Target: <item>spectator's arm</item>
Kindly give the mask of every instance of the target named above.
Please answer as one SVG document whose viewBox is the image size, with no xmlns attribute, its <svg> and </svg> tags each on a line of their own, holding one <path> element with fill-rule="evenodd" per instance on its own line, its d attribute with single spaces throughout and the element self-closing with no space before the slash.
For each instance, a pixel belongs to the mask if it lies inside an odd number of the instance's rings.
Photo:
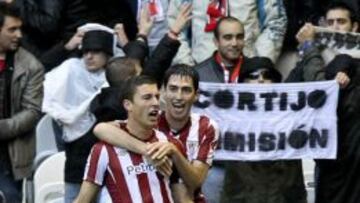
<svg viewBox="0 0 360 203">
<path fill-rule="evenodd" d="M 171 65 L 172 61 L 174 58 L 180 46 L 180 42 L 177 38 L 177 36 L 190 20 L 191 7 L 190 3 L 182 5 L 179 13 L 176 19 L 170 27 L 168 33 L 164 36 L 160 42 L 156 47 L 148 61 L 144 67 L 143 74 L 149 75 L 155 78 L 160 85 L 166 71 Z"/>
<path fill-rule="evenodd" d="M 284 6 L 281 0 L 258 0 L 257 3 L 257 7 L 259 19 L 260 29 L 260 34 L 257 38 L 255 42 L 255 50 L 257 55 L 267 57 L 271 59 L 275 63 L 279 56 L 282 48 L 283 40 L 286 32 L 287 20 L 285 11 Z"/>
<path fill-rule="evenodd" d="M 190 25 L 187 25 L 180 33 L 178 38 L 181 44 L 181 45 L 177 54 L 173 62 L 174 64 L 181 63 L 190 65 L 194 65 L 195 64 L 194 59 L 193 59 L 191 54 L 191 50 L 187 36 L 186 32 L 187 34 L 188 29 L 192 29 Z M 179 15 L 181 6 L 181 0 L 171 0 L 169 4 L 168 12 L 167 16 L 168 22 L 169 25 L 173 25 L 176 20 L 178 15 Z"/>
</svg>

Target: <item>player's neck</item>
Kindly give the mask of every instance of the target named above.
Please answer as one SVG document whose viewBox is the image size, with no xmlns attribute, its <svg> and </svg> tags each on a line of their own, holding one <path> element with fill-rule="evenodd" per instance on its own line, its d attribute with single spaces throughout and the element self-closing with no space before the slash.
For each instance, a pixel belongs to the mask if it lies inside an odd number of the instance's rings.
<svg viewBox="0 0 360 203">
<path fill-rule="evenodd" d="M 127 125 L 127 129 L 128 129 L 130 133 L 136 137 L 141 140 L 147 140 L 152 134 L 152 130 L 153 128 L 144 127 L 144 126 L 129 118 L 128 121 Z"/>
<path fill-rule="evenodd" d="M 165 117 L 168 124 L 171 129 L 178 131 L 182 129 L 186 125 L 190 118 L 190 116 L 186 117 L 186 119 L 178 120 L 173 118 L 167 113 L 165 113 Z"/>
</svg>

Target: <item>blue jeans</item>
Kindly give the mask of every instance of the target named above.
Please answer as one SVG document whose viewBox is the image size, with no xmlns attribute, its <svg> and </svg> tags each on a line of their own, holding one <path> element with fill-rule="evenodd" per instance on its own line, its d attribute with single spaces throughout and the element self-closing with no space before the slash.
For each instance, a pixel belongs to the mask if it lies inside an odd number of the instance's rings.
<svg viewBox="0 0 360 203">
<path fill-rule="evenodd" d="M 223 186 L 224 176 L 225 171 L 224 166 L 219 166 L 215 165 L 209 170 L 208 175 L 202 187 L 202 191 L 204 194 L 207 203 L 216 203 L 220 202 L 220 199 Z"/>
<path fill-rule="evenodd" d="M 15 180 L 13 177 L 10 167 L 8 164 L 0 163 L 0 203 L 21 203 L 22 199 L 22 181 L 20 180 Z"/>
<path fill-rule="evenodd" d="M 65 195 L 64 200 L 65 198 L 65 203 L 73 203 L 73 202 L 78 195 L 80 191 L 81 185 L 82 184 L 72 183 L 67 183 L 66 181 L 65 186 Z"/>
</svg>

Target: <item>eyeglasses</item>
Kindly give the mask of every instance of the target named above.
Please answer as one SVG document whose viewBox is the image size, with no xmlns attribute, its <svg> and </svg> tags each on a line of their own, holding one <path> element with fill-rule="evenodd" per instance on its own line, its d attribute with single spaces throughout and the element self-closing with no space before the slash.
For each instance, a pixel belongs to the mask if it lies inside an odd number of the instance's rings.
<svg viewBox="0 0 360 203">
<path fill-rule="evenodd" d="M 270 71 L 269 71 L 265 69 L 261 69 L 254 72 L 253 72 L 249 74 L 245 77 L 246 79 L 255 80 L 260 78 L 261 75 L 263 79 L 268 80 L 272 80 L 273 78 L 273 77 Z"/>
</svg>

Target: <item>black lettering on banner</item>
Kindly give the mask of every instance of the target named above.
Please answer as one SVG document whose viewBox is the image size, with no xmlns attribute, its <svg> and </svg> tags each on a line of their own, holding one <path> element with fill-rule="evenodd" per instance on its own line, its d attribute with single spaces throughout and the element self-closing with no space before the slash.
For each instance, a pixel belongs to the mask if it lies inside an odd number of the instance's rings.
<svg viewBox="0 0 360 203">
<path fill-rule="evenodd" d="M 272 111 L 273 109 L 273 98 L 275 98 L 279 95 L 275 92 L 272 92 L 268 93 L 262 93 L 260 94 L 260 98 L 265 98 L 265 111 Z"/>
<path fill-rule="evenodd" d="M 245 135 L 244 134 L 240 134 L 242 135 L 242 139 L 240 139 L 240 143 L 239 144 L 240 146 L 239 151 L 242 152 L 247 151 L 245 150 L 246 146 L 249 148 L 249 152 L 254 152 L 255 150 L 256 142 L 256 138 L 255 133 L 249 133 L 247 137 L 249 139 L 247 140 Z"/>
<path fill-rule="evenodd" d="M 328 138 L 329 130 L 327 129 L 322 129 L 321 132 L 321 136 L 317 129 L 312 128 L 310 132 L 309 139 L 310 144 L 310 148 L 316 148 L 318 144 L 321 148 L 326 148 L 328 142 Z"/>
<path fill-rule="evenodd" d="M 310 93 L 309 92 L 308 99 L 308 105 L 313 108 L 316 109 L 317 109 L 323 106 L 326 102 L 327 96 L 325 91 L 323 90 L 315 90 Z"/>
<path fill-rule="evenodd" d="M 224 137 L 224 149 L 227 150 L 232 151 L 236 151 L 238 146 L 239 140 L 240 139 L 238 135 L 239 135 L 239 134 L 231 132 L 225 132 Z"/>
<path fill-rule="evenodd" d="M 294 103 L 290 104 L 291 109 L 295 111 L 298 111 L 304 108 L 306 103 L 306 96 L 305 92 L 301 91 L 299 92 L 298 93 L 298 99 L 297 103 Z"/>
<path fill-rule="evenodd" d="M 201 103 L 198 99 L 193 105 L 197 107 L 202 109 L 206 108 L 210 106 L 210 101 L 206 100 L 202 102 Z M 204 91 L 205 90 L 201 90 L 200 89 L 199 94 L 204 96 L 208 98 L 209 97 L 211 96 L 210 92 Z"/>
<path fill-rule="evenodd" d="M 287 105 L 288 101 L 287 97 L 288 99 L 288 94 L 285 92 L 281 93 L 280 94 L 280 105 L 279 103 L 280 107 L 280 111 L 286 111 L 287 109 Z"/>
<path fill-rule="evenodd" d="M 347 33 L 346 36 L 346 49 L 351 49 L 355 48 L 358 44 L 359 40 L 357 36 L 349 33 Z"/>
<path fill-rule="evenodd" d="M 238 107 L 239 110 L 244 110 L 246 105 L 248 109 L 250 111 L 255 111 L 257 108 L 254 103 L 255 101 L 255 94 L 250 92 L 239 92 Z"/>
<path fill-rule="evenodd" d="M 345 46 L 345 42 L 344 37 L 341 33 L 334 33 L 334 38 L 335 42 L 334 47 L 339 49 Z"/>
<path fill-rule="evenodd" d="M 262 151 L 268 152 L 269 151 L 274 151 L 276 146 L 275 145 L 276 136 L 274 134 L 270 133 L 260 133 L 258 141 L 259 143 L 259 150 Z"/>
<path fill-rule="evenodd" d="M 227 109 L 232 107 L 234 103 L 234 95 L 228 90 L 217 91 L 213 96 L 213 100 L 215 105 L 220 108 Z"/>
<path fill-rule="evenodd" d="M 308 135 L 306 131 L 300 129 L 304 126 L 300 126 L 299 128 L 294 130 L 290 132 L 288 139 L 288 142 L 291 147 L 297 149 L 303 148 L 307 142 L 308 138 Z"/>
<path fill-rule="evenodd" d="M 278 149 L 281 150 L 285 150 L 286 136 L 287 135 L 283 132 L 280 132 L 279 134 L 278 145 Z"/>
</svg>

